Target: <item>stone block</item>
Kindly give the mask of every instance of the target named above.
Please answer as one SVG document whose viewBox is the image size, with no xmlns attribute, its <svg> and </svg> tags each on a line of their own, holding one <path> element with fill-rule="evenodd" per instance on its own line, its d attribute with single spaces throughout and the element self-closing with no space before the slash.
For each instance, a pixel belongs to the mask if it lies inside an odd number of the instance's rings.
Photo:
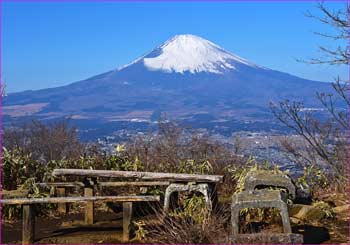
<svg viewBox="0 0 350 245">
<path fill-rule="evenodd" d="M 244 190 L 251 191 L 249 190 L 254 190 L 258 187 L 270 187 L 283 188 L 287 190 L 292 199 L 294 199 L 296 195 L 295 185 L 293 183 L 290 178 L 290 177 L 285 174 L 269 170 L 256 170 L 254 171 L 250 171 L 247 175 L 244 182 Z"/>
<path fill-rule="evenodd" d="M 281 233 L 255 233 L 251 234 L 240 234 L 234 237 L 232 237 L 231 241 L 232 243 L 245 244 L 302 244 L 303 242 L 303 237 L 301 234 L 287 233 L 289 234 Z"/>
</svg>

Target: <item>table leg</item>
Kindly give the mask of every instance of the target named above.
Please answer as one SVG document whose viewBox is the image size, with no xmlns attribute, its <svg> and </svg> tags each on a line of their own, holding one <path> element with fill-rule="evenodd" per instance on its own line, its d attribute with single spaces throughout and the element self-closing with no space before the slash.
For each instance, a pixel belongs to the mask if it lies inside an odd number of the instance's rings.
<svg viewBox="0 0 350 245">
<path fill-rule="evenodd" d="M 34 206 L 29 204 L 27 205 L 23 205 L 22 208 L 22 213 L 23 211 L 22 217 L 23 221 L 22 232 L 22 244 L 33 244 L 34 240 L 35 228 L 35 213 Z"/>
<path fill-rule="evenodd" d="M 130 229 L 132 213 L 132 202 L 124 202 L 123 205 L 123 242 L 125 242 L 129 241 L 130 235 Z"/>
</svg>

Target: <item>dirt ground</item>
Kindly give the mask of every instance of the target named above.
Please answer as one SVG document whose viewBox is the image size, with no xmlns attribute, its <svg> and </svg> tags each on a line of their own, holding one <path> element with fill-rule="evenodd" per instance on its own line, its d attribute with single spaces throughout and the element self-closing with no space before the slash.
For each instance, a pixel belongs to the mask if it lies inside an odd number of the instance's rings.
<svg viewBox="0 0 350 245">
<path fill-rule="evenodd" d="M 122 218 L 121 214 L 106 210 L 97 210 L 95 213 L 95 225 L 87 226 L 83 224 L 84 218 L 83 209 L 72 213 L 64 215 L 55 213 L 48 217 L 44 216 L 36 218 L 35 237 L 35 243 L 44 244 L 62 244 L 67 243 L 72 244 L 83 243 L 87 244 L 100 243 L 122 243 L 121 239 L 122 235 Z M 345 243 L 349 238 L 349 220 L 329 220 L 323 223 L 309 225 L 293 225 L 293 232 L 303 234 L 304 238 L 304 243 L 313 244 L 318 244 L 322 243 L 333 244 Z M 3 221 L 2 232 L 2 244 L 20 244 L 22 228 L 21 220 L 11 222 L 7 221 Z M 142 242 L 147 243 L 147 241 L 141 241 L 131 240 L 131 243 L 138 243 Z M 144 217 L 144 220 L 149 220 L 149 217 Z"/>
<path fill-rule="evenodd" d="M 122 231 L 122 217 L 112 212 L 100 211 L 95 212 L 95 224 L 92 226 L 83 226 L 84 216 L 82 212 L 78 213 L 63 215 L 58 215 L 56 214 L 49 217 L 37 217 L 35 229 L 35 243 L 112 243 L 121 243 Z M 21 243 L 21 238 L 22 226 L 21 221 L 16 221 L 14 222 L 3 222 L 2 233 L 2 243 L 17 243 Z"/>
</svg>

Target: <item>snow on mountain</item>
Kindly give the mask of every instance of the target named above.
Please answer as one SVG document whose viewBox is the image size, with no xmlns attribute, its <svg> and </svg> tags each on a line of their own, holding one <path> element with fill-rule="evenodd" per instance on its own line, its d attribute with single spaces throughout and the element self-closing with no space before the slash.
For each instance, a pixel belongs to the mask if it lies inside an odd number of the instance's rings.
<svg viewBox="0 0 350 245">
<path fill-rule="evenodd" d="M 93 125 L 98 121 L 133 120 L 149 120 L 161 112 L 166 112 L 167 116 L 182 120 L 191 119 L 212 127 L 211 120 L 267 120 L 271 119 L 269 101 L 281 101 L 286 99 L 298 101 L 302 101 L 307 108 L 317 108 L 319 102 L 315 97 L 315 91 L 331 93 L 332 89 L 330 84 L 307 80 L 292 75 L 255 65 L 229 52 L 209 41 L 193 35 L 179 35 L 170 39 L 150 52 L 129 64 L 114 70 L 105 72 L 89 78 L 61 87 L 9 94 L 6 98 L 3 110 L 6 122 L 12 122 L 12 118 L 20 118 L 17 111 L 22 110 L 23 117 L 33 116 L 46 120 L 74 115 L 74 118 L 83 118 Z M 197 117 L 198 112 L 210 116 L 205 118 Z M 229 124 L 223 124 L 219 126 L 224 128 Z M 30 110 L 36 106 L 37 110 Z M 256 130 L 254 124 L 252 130 Z M 233 128 L 237 129 L 234 123 Z"/>
<path fill-rule="evenodd" d="M 119 70 L 136 63 L 142 62 L 147 69 L 152 70 L 164 71 L 169 73 L 174 72 L 180 73 L 189 72 L 193 74 L 196 73 L 203 72 L 220 74 L 227 70 L 235 70 L 236 68 L 235 64 L 242 64 L 253 67 L 257 67 L 256 65 L 223 49 L 215 44 L 207 40 L 197 36 L 189 34 L 182 35 L 177 35 L 170 39 L 147 55 L 141 57 L 129 64 L 120 68 Z"/>
</svg>

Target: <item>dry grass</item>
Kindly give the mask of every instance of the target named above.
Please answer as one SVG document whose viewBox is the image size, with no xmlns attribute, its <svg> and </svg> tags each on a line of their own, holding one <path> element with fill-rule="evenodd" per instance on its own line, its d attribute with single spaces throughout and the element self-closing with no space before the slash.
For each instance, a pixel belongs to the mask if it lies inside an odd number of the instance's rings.
<svg viewBox="0 0 350 245">
<path fill-rule="evenodd" d="M 214 213 L 202 223 L 197 222 L 189 216 L 175 216 L 165 213 L 157 214 L 157 219 L 161 220 L 160 225 L 146 227 L 149 233 L 147 242 L 169 244 L 198 244 L 229 243 L 229 222 L 230 214 L 226 211 L 222 210 Z"/>
</svg>

